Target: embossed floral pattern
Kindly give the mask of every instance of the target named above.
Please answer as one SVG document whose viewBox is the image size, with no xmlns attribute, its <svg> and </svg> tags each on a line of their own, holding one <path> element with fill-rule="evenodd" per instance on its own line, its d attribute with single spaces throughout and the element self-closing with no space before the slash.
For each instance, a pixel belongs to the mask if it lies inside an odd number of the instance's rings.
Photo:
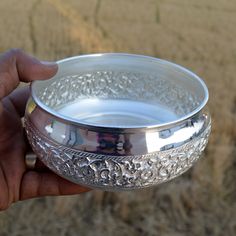
<svg viewBox="0 0 236 236">
<path fill-rule="evenodd" d="M 124 156 L 113 156 L 91 153 L 73 149 L 57 144 L 41 134 L 31 123 L 27 118 L 25 122 L 27 134 L 32 147 L 35 152 L 38 156 L 51 170 L 73 182 L 89 186 L 112 190 L 119 189 L 132 189 L 155 185 L 172 179 L 188 170 L 199 158 L 207 143 L 210 130 L 210 123 L 202 134 L 189 142 L 179 147 L 164 151 L 152 153 L 146 155 Z"/>
<path fill-rule="evenodd" d="M 80 75 L 72 75 L 59 78 L 44 89 L 39 92 L 38 97 L 42 100 L 44 104 L 54 109 L 77 99 L 81 99 L 93 97 L 104 99 L 107 98 L 114 99 L 118 98 L 123 99 L 132 99 L 138 101 L 146 101 L 161 104 L 168 107 L 178 115 L 183 115 L 188 113 L 198 106 L 201 99 L 197 97 L 189 91 L 180 86 L 172 81 L 164 79 L 157 75 L 153 75 L 137 72 L 106 71 L 95 71 L 97 72 L 84 73 Z"/>
</svg>

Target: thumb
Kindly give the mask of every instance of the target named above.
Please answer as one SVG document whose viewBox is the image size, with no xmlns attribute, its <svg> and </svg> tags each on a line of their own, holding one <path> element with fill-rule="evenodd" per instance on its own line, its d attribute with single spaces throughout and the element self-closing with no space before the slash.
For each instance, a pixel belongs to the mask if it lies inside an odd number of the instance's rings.
<svg viewBox="0 0 236 236">
<path fill-rule="evenodd" d="M 48 79 L 55 75 L 58 69 L 57 64 L 55 63 L 41 62 L 35 58 L 30 56 L 18 49 L 14 49 L 5 53 L 0 56 L 0 101 L 4 97 L 8 95 L 18 86 L 20 82 L 30 82 L 35 80 L 39 80 Z"/>
</svg>

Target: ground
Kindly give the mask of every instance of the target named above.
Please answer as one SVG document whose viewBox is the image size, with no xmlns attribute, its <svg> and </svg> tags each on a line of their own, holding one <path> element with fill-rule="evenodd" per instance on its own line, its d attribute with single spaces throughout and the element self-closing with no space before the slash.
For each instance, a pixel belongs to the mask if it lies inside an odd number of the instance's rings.
<svg viewBox="0 0 236 236">
<path fill-rule="evenodd" d="M 235 42 L 236 32 L 236 1 L 230 0 L 125 0 L 65 0 L 0 0 L 0 15 L 1 27 L 0 48 L 1 52 L 14 47 L 21 48 L 43 60 L 56 60 L 74 55 L 98 52 L 126 52 L 150 55 L 175 62 L 188 68 L 203 78 L 209 87 L 210 95 L 209 108 L 211 112 L 213 121 L 213 128 L 209 144 L 202 158 L 189 172 L 170 182 L 153 188 L 131 192 L 113 193 L 94 191 L 84 195 L 69 197 L 46 198 L 17 203 L 8 210 L 0 214 L 0 236 L 41 235 L 158 235 L 164 236 L 194 235 L 236 235 L 236 128 L 236 46 Z"/>
</svg>

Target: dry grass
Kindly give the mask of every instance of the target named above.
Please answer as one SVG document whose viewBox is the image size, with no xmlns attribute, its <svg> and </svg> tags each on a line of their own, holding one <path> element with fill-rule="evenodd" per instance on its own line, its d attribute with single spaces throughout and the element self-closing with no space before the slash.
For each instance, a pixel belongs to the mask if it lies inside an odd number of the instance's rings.
<svg viewBox="0 0 236 236">
<path fill-rule="evenodd" d="M 0 235 L 36 235 L 160 235 L 164 236 L 193 235 L 236 235 L 236 187 L 235 183 L 236 171 L 236 82 L 235 74 L 236 66 L 236 46 L 235 42 L 236 32 L 236 2 L 229 0 L 148 0 L 144 1 L 138 0 L 129 1 L 125 0 L 79 0 L 36 0 L 32 1 L 0 0 L 1 18 L 0 51 L 15 47 L 19 47 L 43 59 L 53 60 L 81 53 L 108 51 L 121 51 L 151 55 L 167 59 L 186 66 L 204 78 L 209 87 L 210 93 L 210 100 L 209 105 L 213 119 L 213 129 L 210 141 L 204 156 L 190 171 L 172 182 L 149 189 L 134 192 L 112 193 L 96 191 L 80 196 L 38 199 L 19 203 L 0 215 Z"/>
</svg>

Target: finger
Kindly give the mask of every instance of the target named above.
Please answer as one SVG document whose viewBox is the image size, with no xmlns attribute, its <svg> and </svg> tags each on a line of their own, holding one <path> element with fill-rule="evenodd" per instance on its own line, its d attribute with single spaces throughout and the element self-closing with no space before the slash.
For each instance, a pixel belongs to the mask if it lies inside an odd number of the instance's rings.
<svg viewBox="0 0 236 236">
<path fill-rule="evenodd" d="M 30 95 L 30 90 L 29 86 L 26 86 L 22 88 L 19 88 L 13 91 L 8 97 L 11 101 L 19 115 L 22 117 L 24 116 L 26 104 Z"/>
<path fill-rule="evenodd" d="M 47 172 L 51 172 L 51 171 L 43 162 L 38 159 L 40 158 L 37 158 L 34 170 L 37 172 L 45 172 L 43 173 Z"/>
<path fill-rule="evenodd" d="M 0 56 L 0 99 L 10 94 L 18 85 L 20 81 L 25 82 L 30 82 L 34 80 L 38 80 L 47 79 L 55 75 L 58 68 L 56 63 L 50 64 L 45 64 L 30 56 L 18 49 L 14 49 L 9 51 L 6 53 Z"/>
<path fill-rule="evenodd" d="M 70 182 L 62 178 L 51 172 L 52 173 L 40 173 L 33 171 L 29 171 L 24 174 L 21 184 L 20 200 L 24 200 L 32 198 L 46 196 L 50 196 L 69 195 L 78 194 L 89 191 L 90 189 Z"/>
</svg>

